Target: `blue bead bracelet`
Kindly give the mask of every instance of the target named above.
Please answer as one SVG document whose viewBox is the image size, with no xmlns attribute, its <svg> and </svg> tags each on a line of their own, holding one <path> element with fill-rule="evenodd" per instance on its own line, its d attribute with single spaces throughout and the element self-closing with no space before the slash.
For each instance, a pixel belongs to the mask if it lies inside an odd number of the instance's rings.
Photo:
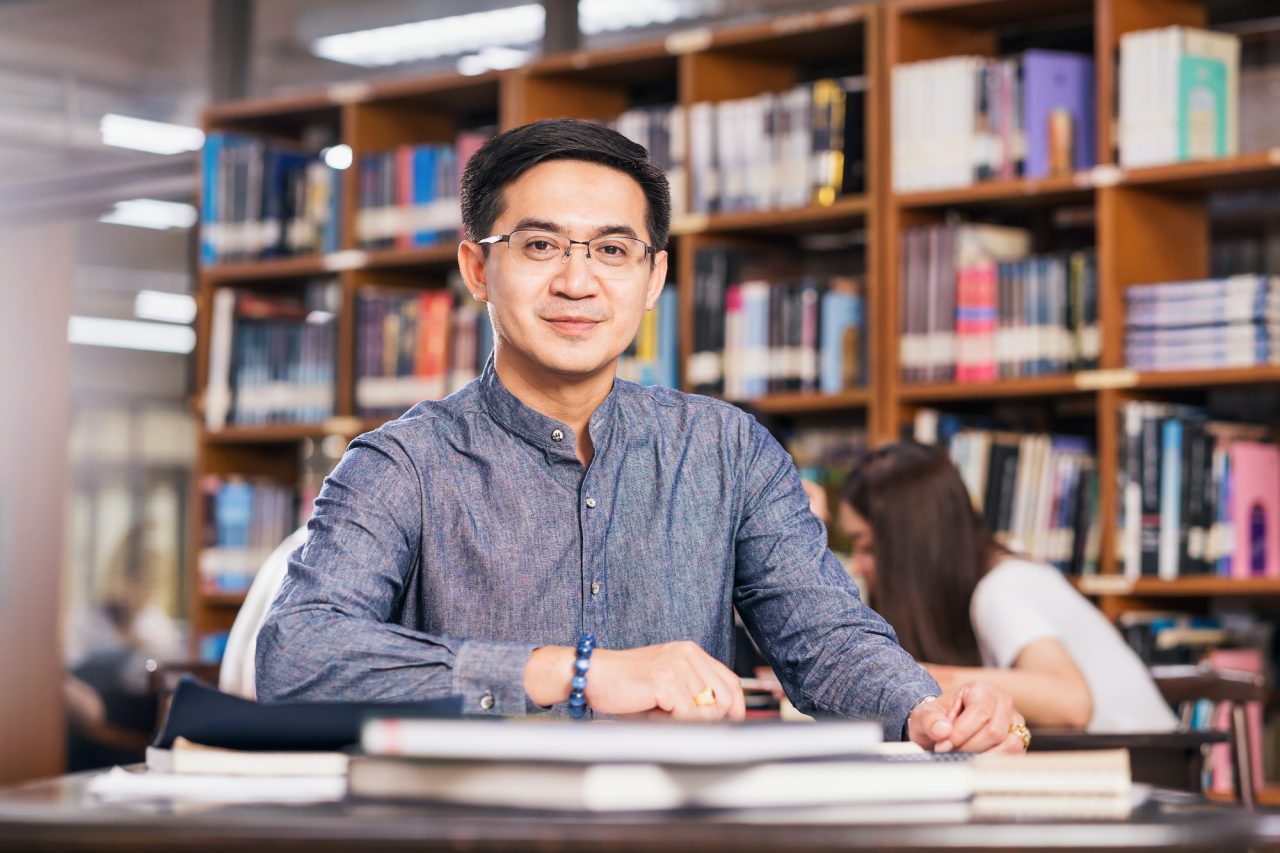
<svg viewBox="0 0 1280 853">
<path fill-rule="evenodd" d="M 589 633 L 584 633 L 579 638 L 576 649 L 576 655 L 571 683 L 571 692 L 568 702 L 570 716 L 577 719 L 584 718 L 587 707 L 585 693 L 587 682 L 587 673 L 590 667 L 590 658 L 595 646 L 595 637 Z"/>
</svg>

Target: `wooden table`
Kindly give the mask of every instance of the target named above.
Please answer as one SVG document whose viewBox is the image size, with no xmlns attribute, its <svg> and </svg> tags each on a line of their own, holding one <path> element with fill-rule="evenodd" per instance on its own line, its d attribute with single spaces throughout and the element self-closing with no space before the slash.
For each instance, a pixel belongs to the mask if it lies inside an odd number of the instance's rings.
<svg viewBox="0 0 1280 853">
<path fill-rule="evenodd" d="M 929 823 L 926 813 L 877 808 L 856 816 L 858 822 L 802 823 L 787 815 L 729 815 L 597 816 L 536 814 L 397 804 L 347 802 L 301 806 L 253 805 L 198 807 L 170 802 L 99 804 L 88 801 L 84 791 L 89 773 L 0 790 L 0 850 L 225 851 L 268 849 L 316 852 L 339 850 L 504 850 L 731 851 L 882 849 L 909 851 L 1014 849 L 1049 850 L 1208 850 L 1280 849 L 1280 815 L 1248 812 L 1183 793 L 1159 791 L 1125 820 L 977 820 L 952 817 Z"/>
</svg>

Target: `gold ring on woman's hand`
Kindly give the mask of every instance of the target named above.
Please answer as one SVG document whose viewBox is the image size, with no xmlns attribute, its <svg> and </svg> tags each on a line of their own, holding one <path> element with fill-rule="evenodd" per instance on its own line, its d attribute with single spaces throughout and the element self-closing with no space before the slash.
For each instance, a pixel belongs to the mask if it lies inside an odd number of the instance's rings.
<svg viewBox="0 0 1280 853">
<path fill-rule="evenodd" d="M 1029 728 L 1024 722 L 1011 723 L 1007 732 L 1015 734 L 1021 739 L 1025 751 L 1029 748 L 1032 738 Z"/>
<path fill-rule="evenodd" d="M 693 703 L 698 706 L 711 706 L 716 704 L 716 697 L 713 688 L 708 684 L 704 689 L 693 697 Z"/>
</svg>

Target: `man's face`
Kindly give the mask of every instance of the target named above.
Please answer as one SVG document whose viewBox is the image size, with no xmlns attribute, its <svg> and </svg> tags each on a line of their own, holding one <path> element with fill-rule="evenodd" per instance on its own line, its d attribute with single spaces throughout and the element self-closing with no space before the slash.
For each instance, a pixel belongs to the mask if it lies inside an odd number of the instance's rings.
<svg viewBox="0 0 1280 853">
<path fill-rule="evenodd" d="M 558 259 L 539 265 L 517 264 L 508 243 L 492 244 L 482 268 L 472 265 L 471 292 L 489 304 L 500 357 L 531 379 L 544 379 L 554 383 L 613 371 L 617 358 L 636 336 L 644 312 L 654 306 L 666 277 L 666 252 L 659 253 L 653 265 L 646 259 L 624 275 L 598 258 L 587 261 L 585 246 L 572 245 L 567 262 Z M 641 187 L 625 173 L 594 163 L 568 160 L 539 164 L 504 188 L 504 210 L 490 231 L 496 236 L 531 229 L 585 241 L 608 235 L 631 235 L 647 243 L 653 242 L 645 223 L 646 201 Z"/>
</svg>

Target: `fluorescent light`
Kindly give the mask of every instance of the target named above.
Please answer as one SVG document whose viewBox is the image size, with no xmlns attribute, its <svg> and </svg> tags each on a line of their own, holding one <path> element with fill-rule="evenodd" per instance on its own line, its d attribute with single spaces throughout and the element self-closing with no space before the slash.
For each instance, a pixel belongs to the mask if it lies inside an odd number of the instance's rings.
<svg viewBox="0 0 1280 853">
<path fill-rule="evenodd" d="M 134 199 L 115 203 L 115 208 L 112 212 L 100 218 L 100 222 L 117 224 L 161 230 L 172 228 L 189 228 L 194 225 L 197 219 L 196 209 L 190 204 L 149 199 Z"/>
<path fill-rule="evenodd" d="M 461 57 L 457 63 L 457 70 L 460 74 L 468 76 L 475 76 L 491 70 L 506 70 L 519 67 L 527 62 L 531 56 L 530 51 L 504 47 L 488 47 L 476 54 Z"/>
<path fill-rule="evenodd" d="M 347 170 L 353 163 L 353 153 L 351 147 L 345 144 L 339 144 L 326 148 L 322 152 L 323 160 L 328 167 L 337 171 Z"/>
<path fill-rule="evenodd" d="M 194 320 L 196 312 L 196 303 L 191 295 L 147 290 L 137 292 L 134 305 L 134 314 L 138 319 L 180 324 L 189 324 Z"/>
<path fill-rule="evenodd" d="M 306 322 L 313 324 L 324 324 L 336 320 L 336 316 L 333 312 L 320 310 L 311 310 L 306 317 Z"/>
<path fill-rule="evenodd" d="M 69 317 L 68 330 L 68 341 L 73 344 L 183 354 L 189 354 L 195 346 L 195 331 L 188 326 L 81 316 Z"/>
<path fill-rule="evenodd" d="M 160 154 L 174 154 L 201 149 L 204 142 L 204 133 L 198 128 L 161 122 L 157 122 L 110 113 L 103 116 L 100 122 L 101 137 L 103 144 Z"/>
<path fill-rule="evenodd" d="M 615 0 L 579 0 L 578 9 L 580 31 L 588 35 L 673 23 L 677 20 L 713 14 L 721 8 L 719 0 L 631 0 L 621 4 Z"/>
<path fill-rule="evenodd" d="M 487 47 L 531 44 L 543 38 L 545 11 L 541 4 L 524 4 L 503 9 L 459 15 L 326 36 L 312 42 L 311 51 L 314 55 L 334 61 L 366 67 L 377 67 L 477 52 Z"/>
</svg>

